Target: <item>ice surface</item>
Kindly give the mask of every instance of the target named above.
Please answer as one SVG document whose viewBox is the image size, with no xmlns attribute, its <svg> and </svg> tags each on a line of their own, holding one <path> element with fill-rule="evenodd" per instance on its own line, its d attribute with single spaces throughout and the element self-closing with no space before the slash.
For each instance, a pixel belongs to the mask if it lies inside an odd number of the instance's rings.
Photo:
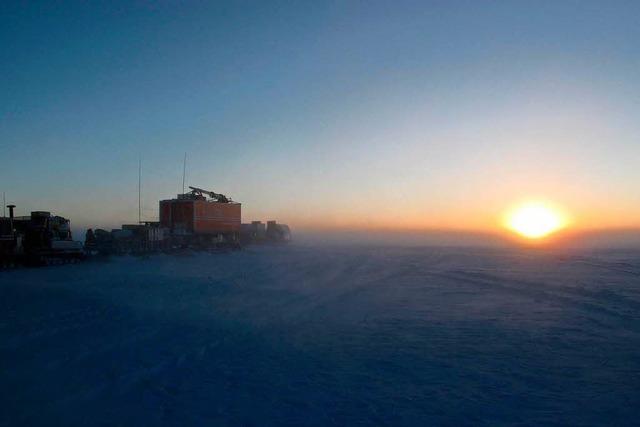
<svg viewBox="0 0 640 427">
<path fill-rule="evenodd" d="M 558 252 L 528 249 L 345 247 L 258 247 L 232 253 L 114 259 L 109 262 L 0 272 L 0 425 L 474 425 L 631 425 L 640 423 L 640 252 Z"/>
</svg>

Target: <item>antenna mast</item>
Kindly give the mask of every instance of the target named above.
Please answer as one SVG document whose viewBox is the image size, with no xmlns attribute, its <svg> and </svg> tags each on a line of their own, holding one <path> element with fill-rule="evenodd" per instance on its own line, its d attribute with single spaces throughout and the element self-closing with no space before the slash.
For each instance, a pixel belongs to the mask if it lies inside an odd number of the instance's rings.
<svg viewBox="0 0 640 427">
<path fill-rule="evenodd" d="M 6 199 L 5 195 L 6 197 L 4 190 L 3 193 L 3 217 L 6 217 Z"/>
<path fill-rule="evenodd" d="M 138 200 L 139 204 L 138 209 L 138 222 L 140 225 L 141 221 L 141 159 L 140 157 L 139 162 L 138 191 Z"/>
<path fill-rule="evenodd" d="M 182 194 L 186 193 L 185 192 L 185 185 L 186 167 L 187 154 L 185 151 L 183 165 L 183 169 L 182 188 Z"/>
</svg>

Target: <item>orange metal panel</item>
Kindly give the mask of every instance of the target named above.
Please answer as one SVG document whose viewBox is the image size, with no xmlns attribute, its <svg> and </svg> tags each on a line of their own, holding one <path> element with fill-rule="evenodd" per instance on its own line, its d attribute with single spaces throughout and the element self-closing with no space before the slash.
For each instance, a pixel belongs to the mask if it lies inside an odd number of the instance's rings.
<svg viewBox="0 0 640 427">
<path fill-rule="evenodd" d="M 171 228 L 171 208 L 172 204 L 170 200 L 164 200 L 160 202 L 160 212 L 159 219 L 161 227 Z"/>
<path fill-rule="evenodd" d="M 241 223 L 241 204 L 237 203 L 223 203 L 204 201 L 194 201 L 194 214 L 193 232 L 198 233 L 209 234 L 231 232 L 239 232 Z"/>
<path fill-rule="evenodd" d="M 237 203 L 223 203 L 200 200 L 181 200 L 173 199 L 160 201 L 160 222 L 161 226 L 169 228 L 173 233 L 182 234 L 186 233 L 209 234 L 239 232 L 241 223 L 241 204 Z"/>
<path fill-rule="evenodd" d="M 194 212 L 193 201 L 185 200 L 174 200 L 164 200 L 160 202 L 160 222 L 161 226 L 169 228 L 171 232 L 180 234 L 191 233 L 193 230 L 193 224 Z"/>
</svg>

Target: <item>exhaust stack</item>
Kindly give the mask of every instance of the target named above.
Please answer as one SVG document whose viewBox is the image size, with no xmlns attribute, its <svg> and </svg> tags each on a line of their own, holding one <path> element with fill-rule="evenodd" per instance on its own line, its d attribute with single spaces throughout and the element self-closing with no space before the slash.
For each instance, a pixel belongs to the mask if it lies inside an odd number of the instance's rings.
<svg viewBox="0 0 640 427">
<path fill-rule="evenodd" d="M 14 209 L 16 206 L 12 204 L 6 206 L 9 208 L 9 215 L 11 232 L 13 233 L 14 229 L 13 218 L 14 220 Z"/>
</svg>

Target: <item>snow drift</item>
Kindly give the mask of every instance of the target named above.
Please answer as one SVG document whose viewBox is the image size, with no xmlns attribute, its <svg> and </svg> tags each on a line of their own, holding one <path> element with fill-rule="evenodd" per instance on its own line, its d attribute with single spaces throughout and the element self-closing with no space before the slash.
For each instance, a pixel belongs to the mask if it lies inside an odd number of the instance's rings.
<svg viewBox="0 0 640 427">
<path fill-rule="evenodd" d="M 110 262 L 0 272 L 0 387 L 3 403 L 0 425 L 474 425 L 580 425 L 631 424 L 636 422 L 640 396 L 640 262 L 639 252 L 558 252 L 530 249 L 347 247 L 257 247 L 235 253 L 152 257 L 148 259 L 120 258 Z"/>
</svg>

